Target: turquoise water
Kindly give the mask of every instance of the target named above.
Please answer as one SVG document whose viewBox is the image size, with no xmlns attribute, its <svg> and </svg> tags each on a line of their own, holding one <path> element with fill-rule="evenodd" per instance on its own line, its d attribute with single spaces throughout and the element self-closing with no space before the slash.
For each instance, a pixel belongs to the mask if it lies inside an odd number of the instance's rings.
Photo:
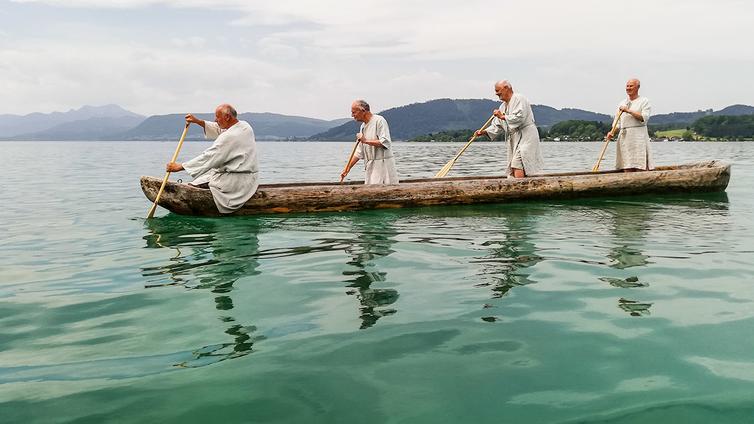
<svg viewBox="0 0 754 424">
<path fill-rule="evenodd" d="M 161 175 L 175 144 L 144 142 L 0 142 L 4 179 L 0 220 L 0 422 L 37 423 L 84 422 L 459 423 L 597 423 L 742 423 L 754 417 L 754 228 L 754 143 L 657 143 L 653 146 L 659 165 L 715 158 L 734 163 L 727 193 L 414 209 L 335 214 L 212 219 L 176 216 L 159 209 L 157 219 L 144 221 L 150 205 L 139 189 L 139 175 Z M 336 180 L 351 149 L 350 143 L 259 143 L 264 182 Z M 395 144 L 402 178 L 432 176 L 462 145 Z M 598 143 L 547 143 L 543 147 L 550 171 L 589 170 L 601 147 Z M 454 175 L 499 173 L 503 153 L 501 144 L 475 143 L 454 168 Z M 187 143 L 182 158 L 198 153 L 207 144 Z M 350 177 L 361 176 L 358 165 Z"/>
</svg>

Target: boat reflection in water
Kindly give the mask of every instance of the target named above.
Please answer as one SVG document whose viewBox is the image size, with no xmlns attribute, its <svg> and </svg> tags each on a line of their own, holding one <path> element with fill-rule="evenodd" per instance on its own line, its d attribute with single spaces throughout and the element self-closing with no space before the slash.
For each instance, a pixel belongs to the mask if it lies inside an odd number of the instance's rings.
<svg viewBox="0 0 754 424">
<path fill-rule="evenodd" d="M 174 255 L 158 264 L 141 269 L 149 287 L 182 286 L 188 289 L 204 289 L 213 295 L 217 319 L 224 325 L 223 340 L 191 350 L 191 359 L 177 364 L 186 367 L 195 367 L 244 356 L 254 351 L 255 344 L 264 338 L 252 323 L 239 321 L 238 316 L 245 317 L 234 305 L 234 286 L 243 279 L 244 286 L 260 274 L 259 262 L 265 260 L 283 270 L 285 278 L 294 278 L 296 282 L 318 282 L 301 286 L 301 290 L 329 290 L 333 284 L 356 304 L 356 314 L 352 313 L 350 302 L 346 305 L 347 325 L 367 330 L 397 314 L 400 282 L 406 275 L 404 263 L 412 264 L 409 257 L 392 257 L 399 251 L 404 255 L 427 249 L 427 254 L 416 263 L 434 264 L 423 260 L 446 258 L 450 263 L 436 265 L 452 275 L 446 286 L 436 288 L 468 297 L 470 286 L 487 292 L 469 297 L 475 301 L 482 296 L 482 310 L 470 311 L 479 319 L 489 322 L 501 320 L 505 309 L 491 309 L 507 303 L 513 288 L 537 283 L 532 276 L 540 263 L 550 260 L 562 261 L 565 267 L 572 258 L 558 251 L 558 236 L 568 239 L 599 233 L 603 242 L 588 249 L 596 253 L 598 260 L 575 260 L 599 267 L 599 283 L 615 293 L 618 308 L 631 316 L 647 316 L 657 299 L 647 298 L 653 291 L 641 290 L 651 285 L 644 277 L 664 249 L 672 253 L 674 244 L 650 239 L 653 234 L 682 238 L 690 232 L 703 231 L 697 226 L 720 221 L 703 218 L 728 211 L 727 197 L 722 193 L 696 197 L 660 197 L 557 203 L 524 202 L 516 205 L 427 208 L 279 218 L 236 218 L 224 219 L 185 217 L 172 215 L 147 221 L 146 248 L 171 249 Z M 263 232 L 286 237 L 274 247 L 261 251 L 258 241 Z M 318 326 L 317 313 L 302 319 L 303 325 Z M 321 292 L 311 295 L 297 290 L 302 297 L 322 301 Z M 569 230 L 560 235 L 557 220 L 562 217 Z M 292 260 L 293 268 L 286 268 L 285 260 Z M 274 338 L 274 330 L 266 329 L 265 333 Z M 546 291 L 535 291 L 539 295 L 549 295 Z M 404 299 L 409 306 L 416 299 Z M 426 275 L 438 275 L 427 269 Z M 579 213 L 587 207 L 590 213 Z"/>
<path fill-rule="evenodd" d="M 232 295 L 233 286 L 238 279 L 257 275 L 259 244 L 258 238 L 259 224 L 253 220 L 227 220 L 184 218 L 173 215 L 146 221 L 149 233 L 145 238 L 147 248 L 167 248 L 175 251 L 175 255 L 164 265 L 142 268 L 142 273 L 148 282 L 147 288 L 162 287 L 170 285 L 179 285 L 191 289 L 208 289 L 213 295 L 219 321 L 228 324 L 224 332 L 232 341 L 203 346 L 192 351 L 192 360 L 174 364 L 181 367 L 197 367 L 247 355 L 253 351 L 253 344 L 265 338 L 254 333 L 258 330 L 255 326 L 238 323 L 232 313 L 234 306 Z"/>
</svg>

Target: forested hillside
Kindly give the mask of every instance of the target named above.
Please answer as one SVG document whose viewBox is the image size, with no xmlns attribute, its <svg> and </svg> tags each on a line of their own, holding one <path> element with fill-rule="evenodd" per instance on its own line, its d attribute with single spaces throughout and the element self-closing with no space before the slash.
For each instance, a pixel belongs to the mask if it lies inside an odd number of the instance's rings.
<svg viewBox="0 0 754 424">
<path fill-rule="evenodd" d="M 479 128 L 489 117 L 494 109 L 499 106 L 500 102 L 490 100 L 474 99 L 439 99 L 421 103 L 417 103 L 394 108 L 379 112 L 388 121 L 392 138 L 396 140 L 407 140 L 418 136 L 447 131 Z M 549 126 L 565 120 L 578 119 L 600 121 L 610 121 L 610 116 L 577 109 L 564 109 L 560 110 L 547 106 L 533 105 L 532 109 L 538 126 Z M 358 131 L 359 123 L 353 121 L 313 136 L 312 140 L 351 140 Z"/>
</svg>

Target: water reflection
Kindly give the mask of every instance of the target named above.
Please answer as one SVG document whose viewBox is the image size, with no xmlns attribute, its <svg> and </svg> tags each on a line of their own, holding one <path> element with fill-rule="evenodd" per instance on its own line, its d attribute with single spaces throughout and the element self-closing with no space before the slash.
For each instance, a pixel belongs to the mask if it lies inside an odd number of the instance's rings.
<svg viewBox="0 0 754 424">
<path fill-rule="evenodd" d="M 610 260 L 609 267 L 619 270 L 626 270 L 632 274 L 623 278 L 609 277 L 601 277 L 600 280 L 616 288 L 633 290 L 649 287 L 650 283 L 641 279 L 638 270 L 631 272 L 635 268 L 645 267 L 652 264 L 651 256 L 643 252 L 647 244 L 646 238 L 654 230 L 666 234 L 687 231 L 703 231 L 704 225 L 699 224 L 703 219 L 705 214 L 714 214 L 720 211 L 726 212 L 728 208 L 728 200 L 725 192 L 691 197 L 668 197 L 663 199 L 653 198 L 651 202 L 621 200 L 613 202 L 610 207 L 604 210 L 609 214 L 608 227 L 614 241 L 614 246 L 610 248 L 607 256 Z M 651 302 L 636 299 L 632 298 L 620 297 L 618 301 L 618 307 L 632 316 L 643 316 L 650 315 Z M 668 225 L 668 221 L 675 221 L 672 225 Z M 640 296 L 638 290 L 635 295 Z"/>
<path fill-rule="evenodd" d="M 644 203 L 618 202 L 606 211 L 609 215 L 608 224 L 615 243 L 607 255 L 610 260 L 610 267 L 621 270 L 637 267 L 642 267 L 650 264 L 649 256 L 643 253 L 641 249 L 645 244 L 645 238 L 652 220 L 654 212 L 651 204 Z M 650 309 L 652 303 L 620 297 L 617 302 L 619 308 L 632 316 L 650 315 Z M 640 281 L 638 276 L 634 275 L 625 278 L 603 277 L 599 279 L 617 288 L 630 289 L 649 287 L 648 283 Z"/>
<path fill-rule="evenodd" d="M 492 299 L 498 299 L 504 296 L 514 287 L 530 284 L 536 282 L 530 278 L 530 268 L 542 261 L 543 257 L 537 253 L 537 249 L 532 240 L 532 233 L 536 231 L 535 227 L 536 219 L 531 210 L 519 210 L 511 209 L 509 213 L 499 216 L 500 222 L 496 224 L 497 234 L 491 234 L 492 240 L 483 241 L 482 246 L 489 247 L 487 255 L 479 258 L 476 262 L 482 264 L 482 271 L 480 275 L 483 281 L 475 286 L 480 287 L 491 287 Z"/>
<path fill-rule="evenodd" d="M 354 238 L 347 245 L 344 250 L 352 258 L 346 264 L 350 267 L 342 273 L 347 277 L 347 294 L 356 296 L 360 305 L 359 307 L 360 329 L 365 329 L 371 327 L 383 316 L 394 314 L 396 310 L 390 307 L 398 298 L 398 291 L 389 288 L 373 287 L 387 281 L 387 273 L 378 269 L 375 264 L 376 259 L 387 256 L 394 252 L 391 248 L 397 233 L 391 223 L 394 215 L 386 213 L 376 213 L 368 219 L 353 219 L 351 228 Z M 363 218 L 360 214 L 355 217 Z"/>
<path fill-rule="evenodd" d="M 625 269 L 649 264 L 649 256 L 642 253 L 641 248 L 644 244 L 644 238 L 650 225 L 654 213 L 651 204 L 631 203 L 625 203 L 621 202 L 606 211 L 610 214 L 608 220 L 611 233 L 617 243 L 610 251 L 608 257 L 611 261 L 610 266 L 617 269 Z"/>
<path fill-rule="evenodd" d="M 164 265 L 142 268 L 142 273 L 148 280 L 147 288 L 170 285 L 181 285 L 190 289 L 207 289 L 213 294 L 219 320 L 228 325 L 224 332 L 232 341 L 205 346 L 192 351 L 192 360 L 174 364 L 181 367 L 196 367 L 244 356 L 250 353 L 255 342 L 262 340 L 264 336 L 254 334 L 257 330 L 256 326 L 238 323 L 232 313 L 234 306 L 232 295 L 233 287 L 237 280 L 257 275 L 259 244 L 258 238 L 259 224 L 254 220 L 185 218 L 170 215 L 145 221 L 150 233 L 145 238 L 147 248 L 167 248 L 175 251 L 175 255 Z"/>
<path fill-rule="evenodd" d="M 632 316 L 636 316 L 649 315 L 650 313 L 649 309 L 652 305 L 652 303 L 648 303 L 622 298 L 618 300 L 618 307 Z"/>
<path fill-rule="evenodd" d="M 643 287 L 647 287 L 650 285 L 648 283 L 640 282 L 636 276 L 632 276 L 625 279 L 616 278 L 608 277 L 600 277 L 599 280 L 607 283 L 614 287 L 621 288 L 630 288 Z"/>
</svg>

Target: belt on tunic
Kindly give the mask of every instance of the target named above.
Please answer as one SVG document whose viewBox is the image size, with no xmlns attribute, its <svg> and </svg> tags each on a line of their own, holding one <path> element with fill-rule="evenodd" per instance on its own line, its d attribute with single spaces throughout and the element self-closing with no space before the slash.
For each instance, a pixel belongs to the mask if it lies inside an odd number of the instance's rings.
<svg viewBox="0 0 754 424">
<path fill-rule="evenodd" d="M 215 172 L 222 174 L 251 174 L 258 173 L 258 171 L 226 171 L 218 170 Z"/>
<path fill-rule="evenodd" d="M 645 127 L 647 126 L 645 123 L 644 125 L 640 125 L 628 126 L 622 127 L 622 129 L 637 128 Z"/>
</svg>

